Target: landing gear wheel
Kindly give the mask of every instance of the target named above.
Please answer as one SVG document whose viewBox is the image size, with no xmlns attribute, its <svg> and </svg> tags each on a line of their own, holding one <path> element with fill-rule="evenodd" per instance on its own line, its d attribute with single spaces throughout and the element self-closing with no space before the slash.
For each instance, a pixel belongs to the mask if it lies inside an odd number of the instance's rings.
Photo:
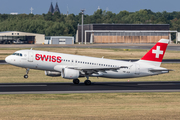
<svg viewBox="0 0 180 120">
<path fill-rule="evenodd" d="M 86 85 L 91 85 L 91 81 L 89 80 L 85 80 L 84 83 Z"/>
<path fill-rule="evenodd" d="M 26 68 L 26 75 L 25 73 L 24 77 L 26 80 L 28 78 L 28 74 L 30 69 L 28 68 Z"/>
<path fill-rule="evenodd" d="M 24 78 L 27 79 L 28 77 L 28 75 L 24 75 Z"/>
<path fill-rule="evenodd" d="M 79 79 L 73 79 L 73 83 L 75 84 L 79 84 L 80 80 L 79 82 Z"/>
</svg>

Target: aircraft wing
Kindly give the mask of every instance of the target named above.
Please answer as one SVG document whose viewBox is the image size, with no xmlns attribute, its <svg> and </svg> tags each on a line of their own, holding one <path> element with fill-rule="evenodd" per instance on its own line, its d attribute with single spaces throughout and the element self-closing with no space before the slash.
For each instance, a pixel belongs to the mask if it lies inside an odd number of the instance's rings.
<svg viewBox="0 0 180 120">
<path fill-rule="evenodd" d="M 99 68 L 83 68 L 73 67 L 69 67 L 67 68 L 72 69 L 79 70 L 82 74 L 89 75 L 95 73 L 101 72 L 105 72 L 109 70 L 115 71 L 115 73 L 118 69 L 127 68 L 128 70 L 128 66 L 122 66 L 120 67 L 113 67 Z"/>
</svg>

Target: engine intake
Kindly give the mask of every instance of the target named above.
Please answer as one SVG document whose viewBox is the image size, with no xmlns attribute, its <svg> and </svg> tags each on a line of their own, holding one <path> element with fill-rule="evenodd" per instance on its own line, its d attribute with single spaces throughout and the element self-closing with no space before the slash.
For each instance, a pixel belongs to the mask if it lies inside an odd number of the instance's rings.
<svg viewBox="0 0 180 120">
<path fill-rule="evenodd" d="M 63 67 L 61 76 L 66 79 L 77 79 L 80 75 L 79 71 L 77 70 L 70 69 L 66 68 L 64 68 Z"/>
</svg>

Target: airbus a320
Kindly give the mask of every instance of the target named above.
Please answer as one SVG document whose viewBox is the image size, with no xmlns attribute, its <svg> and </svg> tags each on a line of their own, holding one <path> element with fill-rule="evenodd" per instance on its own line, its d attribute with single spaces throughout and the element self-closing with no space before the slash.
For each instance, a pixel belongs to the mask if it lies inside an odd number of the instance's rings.
<svg viewBox="0 0 180 120">
<path fill-rule="evenodd" d="M 161 63 L 167 47 L 169 40 L 165 39 L 161 39 L 139 60 L 135 62 L 131 62 L 116 60 L 100 58 L 82 56 L 78 55 L 75 55 L 59 53 L 43 51 L 33 50 L 21 50 L 17 51 L 11 55 L 7 56 L 5 59 L 6 62 L 12 65 L 24 68 L 26 69 L 26 73 L 23 78 L 28 78 L 28 73 L 30 69 L 34 69 L 43 70 L 45 71 L 45 75 L 50 76 L 61 76 L 66 79 L 72 79 L 74 84 L 79 84 L 79 81 L 80 82 L 78 78 L 82 77 L 86 77 L 86 80 L 84 81 L 85 85 L 89 85 L 92 83 L 91 82 L 88 77 L 95 77 L 118 78 L 120 79 L 125 78 L 129 78 L 140 77 L 149 76 L 167 73 L 172 70 L 165 69 L 167 68 L 160 67 Z"/>
</svg>

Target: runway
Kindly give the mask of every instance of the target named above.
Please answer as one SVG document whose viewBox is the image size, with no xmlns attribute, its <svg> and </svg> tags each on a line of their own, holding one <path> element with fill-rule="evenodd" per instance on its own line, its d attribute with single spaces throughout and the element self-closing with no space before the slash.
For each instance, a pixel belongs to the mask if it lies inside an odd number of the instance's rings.
<svg viewBox="0 0 180 120">
<path fill-rule="evenodd" d="M 79 83 L 81 84 L 76 85 L 72 83 L 4 83 L 0 84 L 0 94 L 56 94 L 75 93 L 109 93 L 120 92 L 118 93 L 125 92 L 180 92 L 180 82 L 93 82 L 92 85 L 86 86 L 88 85 L 84 85 L 84 83 Z"/>
</svg>

